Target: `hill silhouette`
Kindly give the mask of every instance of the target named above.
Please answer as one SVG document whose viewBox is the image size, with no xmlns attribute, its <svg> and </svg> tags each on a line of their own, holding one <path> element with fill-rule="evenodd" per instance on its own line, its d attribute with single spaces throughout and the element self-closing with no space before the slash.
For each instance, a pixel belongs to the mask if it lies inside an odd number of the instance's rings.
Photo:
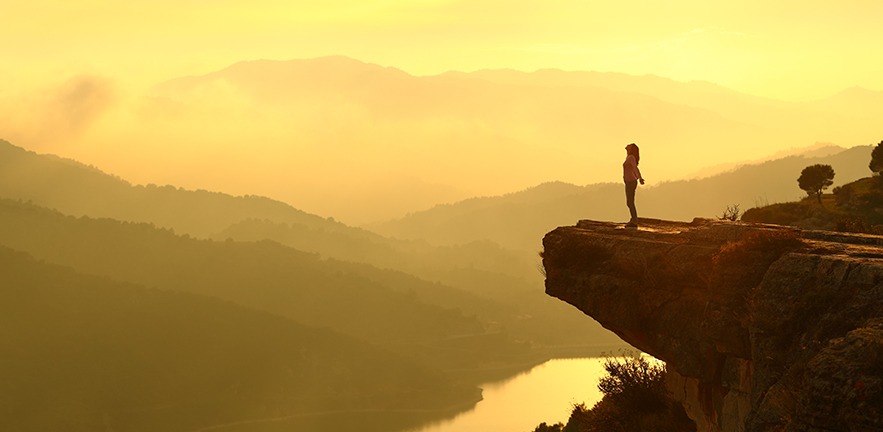
<svg viewBox="0 0 883 432">
<path fill-rule="evenodd" d="M 238 196 L 202 190 L 187 190 L 172 186 L 134 185 L 119 177 L 110 175 L 93 166 L 88 166 L 76 161 L 47 154 L 37 154 L 0 139 L 0 197 L 25 200 L 75 216 L 89 215 L 95 217 L 105 217 L 126 221 L 147 222 L 185 234 L 205 238 L 243 219 L 257 218 L 297 224 L 330 232 L 343 231 L 352 236 L 374 237 L 365 231 L 347 227 L 343 224 L 298 210 L 285 203 L 254 195 Z"/>
<path fill-rule="evenodd" d="M 742 221 L 790 225 L 808 229 L 814 229 L 879 234 L 883 233 L 883 217 L 879 210 L 883 204 L 883 182 L 879 176 L 870 176 L 838 186 L 829 193 L 823 193 L 820 199 L 807 196 L 800 200 L 757 207 L 746 210 L 742 217 Z"/>
<path fill-rule="evenodd" d="M 165 157 L 192 171 L 205 172 L 218 169 L 250 179 L 250 192 L 280 198 L 310 212 L 337 217 L 354 225 L 385 220 L 445 202 L 452 202 L 478 195 L 496 195 L 553 180 L 577 184 L 594 183 L 617 178 L 616 167 L 624 142 L 647 143 L 642 149 L 658 161 L 655 179 L 674 179 L 702 168 L 736 160 L 756 160 L 769 154 L 771 149 L 802 147 L 821 140 L 840 144 L 862 142 L 875 133 L 868 119 L 881 115 L 878 93 L 799 104 L 752 97 L 708 83 L 683 83 L 658 77 L 545 70 L 535 72 L 491 71 L 420 76 L 343 57 L 325 57 L 305 60 L 241 62 L 207 74 L 176 79 L 157 85 L 146 99 L 138 118 L 153 158 Z M 213 189 L 243 190 L 229 179 L 209 173 Z M 206 184 L 207 176 L 197 181 L 181 171 L 166 181 L 181 185 Z"/>
<path fill-rule="evenodd" d="M 458 386 L 443 376 L 360 341 L 326 330 L 303 326 L 292 321 L 211 298 L 144 287 L 81 274 L 67 268 L 36 260 L 26 254 L 0 246 L 0 326 L 5 334 L 0 340 L 3 366 L 0 371 L 0 429 L 27 431 L 52 430 L 79 431 L 109 430 L 126 431 L 172 430 L 194 430 L 212 425 L 263 418 L 292 416 L 291 424 L 310 430 L 326 430 L 336 424 L 330 417 L 302 415 L 326 410 L 352 416 L 365 409 L 400 409 L 441 410 L 435 416 L 446 414 L 451 406 L 474 402 L 478 392 L 466 386 Z"/>
<path fill-rule="evenodd" d="M 431 290 L 420 291 L 421 298 L 432 303 L 462 311 L 479 319 L 493 329 L 501 329 L 515 339 L 529 341 L 538 352 L 559 353 L 562 348 L 568 350 L 564 355 L 596 354 L 606 346 L 619 344 L 618 338 L 599 326 L 568 310 L 561 303 L 542 297 L 542 275 L 531 261 L 533 255 L 509 251 L 490 241 L 475 241 L 464 244 L 445 246 L 432 246 L 424 241 L 392 242 L 384 245 L 351 242 L 344 237 L 333 243 L 320 242 L 308 244 L 317 236 L 298 226 L 264 221 L 250 220 L 236 225 L 221 233 L 219 238 L 231 238 L 240 241 L 255 241 L 270 239 L 299 249 L 317 247 L 331 256 L 370 264 L 371 266 L 349 266 L 356 272 L 370 279 L 379 272 L 372 266 L 393 269 L 450 287 L 469 296 L 456 296 L 444 291 Z M 402 285 L 407 287 L 407 281 L 414 278 L 402 276 Z"/>
<path fill-rule="evenodd" d="M 517 254 L 486 240 L 438 247 L 421 240 L 396 240 L 303 212 L 283 203 L 258 196 L 237 197 L 208 191 L 192 191 L 171 186 L 139 186 L 68 159 L 30 152 L 0 141 L 0 196 L 10 197 L 57 209 L 65 214 L 146 223 L 181 234 L 224 241 L 230 239 L 250 242 L 272 240 L 301 251 L 319 254 L 330 265 L 403 292 L 417 291 L 425 302 L 473 315 L 493 329 L 506 329 L 512 338 L 531 341 L 536 347 L 555 345 L 610 345 L 619 339 L 592 322 L 582 319 L 581 314 L 545 296 L 536 288 L 542 284 L 542 276 L 533 263 L 533 255 Z M 590 338 L 576 337 L 573 328 L 594 336 Z"/>
<path fill-rule="evenodd" d="M 527 361 L 535 356 L 526 345 L 516 343 L 503 333 L 488 330 L 482 321 L 459 310 L 442 307 L 423 300 L 423 292 L 455 299 L 470 296 L 455 289 L 388 272 L 322 259 L 317 255 L 297 251 L 272 242 L 216 242 L 182 237 L 146 224 L 124 223 L 108 219 L 74 218 L 34 206 L 0 199 L 0 243 L 53 263 L 69 266 L 82 272 L 153 287 L 212 296 L 293 319 L 307 325 L 324 327 L 368 341 L 398 353 L 441 368 L 476 368 L 489 361 Z"/>
<path fill-rule="evenodd" d="M 529 253 L 541 249 L 537 239 L 554 227 L 571 224 L 576 220 L 589 218 L 597 220 L 624 220 L 628 217 L 621 183 L 595 184 L 583 187 L 558 183 L 547 183 L 519 192 L 500 196 L 472 199 L 411 214 L 404 218 L 370 226 L 375 232 L 398 238 L 421 238 L 440 245 L 486 239 L 499 243 L 504 247 Z M 639 190 L 637 201 L 639 216 L 677 220 L 691 220 L 695 217 L 718 217 L 728 205 L 738 204 L 744 209 L 760 204 L 790 201 L 803 194 L 795 182 L 803 167 L 819 163 L 832 165 L 837 173 L 835 186 L 866 176 L 871 146 L 858 146 L 834 154 L 821 157 L 792 156 L 752 165 L 747 165 L 707 178 L 666 182 Z M 644 159 L 646 166 L 641 166 L 646 178 L 652 167 L 648 159 Z"/>
</svg>

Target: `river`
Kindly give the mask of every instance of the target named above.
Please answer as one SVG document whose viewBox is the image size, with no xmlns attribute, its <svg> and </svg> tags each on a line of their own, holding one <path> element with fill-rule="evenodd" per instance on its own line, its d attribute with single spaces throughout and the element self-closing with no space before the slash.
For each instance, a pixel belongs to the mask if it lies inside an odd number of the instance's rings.
<svg viewBox="0 0 883 432">
<path fill-rule="evenodd" d="M 584 403 L 590 408 L 602 397 L 597 387 L 598 381 L 605 373 L 603 369 L 604 358 L 585 358 L 583 359 L 556 359 L 550 360 L 516 376 L 498 382 L 482 384 L 483 400 L 476 405 L 474 409 L 460 414 L 453 418 L 410 430 L 409 432 L 532 432 L 537 425 L 543 422 L 550 424 L 561 422 L 566 423 L 574 404 Z"/>
<path fill-rule="evenodd" d="M 471 409 L 448 419 L 426 423 L 426 412 L 416 411 L 363 410 L 357 411 L 345 410 L 297 414 L 239 421 L 203 427 L 200 432 L 286 432 L 299 431 L 322 432 L 338 432 L 354 430 L 365 432 L 386 432 L 393 431 L 416 432 L 532 432 L 539 423 L 553 424 L 559 422 L 566 423 L 573 404 L 584 403 L 591 408 L 602 396 L 597 388 L 598 380 L 604 375 L 603 366 L 604 358 L 582 358 L 578 359 L 555 359 L 547 361 L 515 376 L 481 385 L 483 399 Z"/>
</svg>

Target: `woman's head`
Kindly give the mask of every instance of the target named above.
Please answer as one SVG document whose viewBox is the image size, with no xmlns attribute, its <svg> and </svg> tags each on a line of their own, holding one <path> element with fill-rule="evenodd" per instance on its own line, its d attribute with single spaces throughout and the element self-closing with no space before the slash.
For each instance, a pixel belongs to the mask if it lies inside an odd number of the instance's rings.
<svg viewBox="0 0 883 432">
<path fill-rule="evenodd" d="M 633 155 L 635 159 L 636 164 L 639 163 L 640 158 L 638 146 L 634 143 L 629 143 L 625 148 L 627 151 L 627 155 Z"/>
</svg>

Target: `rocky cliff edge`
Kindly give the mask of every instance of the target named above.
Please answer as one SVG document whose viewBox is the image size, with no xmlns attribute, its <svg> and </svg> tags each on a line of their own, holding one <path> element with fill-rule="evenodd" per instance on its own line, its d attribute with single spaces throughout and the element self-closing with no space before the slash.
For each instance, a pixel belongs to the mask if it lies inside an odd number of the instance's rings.
<svg viewBox="0 0 883 432">
<path fill-rule="evenodd" d="M 701 431 L 883 431 L 883 237 L 796 229 L 788 227 L 705 220 L 688 223 L 645 220 L 639 229 L 624 228 L 619 224 L 581 220 L 575 227 L 560 227 L 544 236 L 543 264 L 546 275 L 546 292 L 580 309 L 635 347 L 668 363 L 668 386 Z"/>
</svg>

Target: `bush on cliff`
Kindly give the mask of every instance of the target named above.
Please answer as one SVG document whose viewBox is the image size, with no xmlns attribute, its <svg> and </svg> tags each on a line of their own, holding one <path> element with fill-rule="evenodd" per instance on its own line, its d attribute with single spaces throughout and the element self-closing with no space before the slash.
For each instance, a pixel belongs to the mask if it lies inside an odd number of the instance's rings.
<svg viewBox="0 0 883 432">
<path fill-rule="evenodd" d="M 618 405 L 630 410 L 658 410 L 664 408 L 667 397 L 664 380 L 666 372 L 666 365 L 652 364 L 645 358 L 640 356 L 634 357 L 627 357 L 623 360 L 613 358 L 605 361 L 604 367 L 608 375 L 600 380 L 598 387 L 605 396 L 616 401 Z"/>
<path fill-rule="evenodd" d="M 773 204 L 746 210 L 741 217 L 741 221 L 797 226 L 802 228 L 872 233 L 879 234 L 883 233 L 883 213 L 879 212 L 883 204 L 883 177 L 874 176 L 833 188 L 833 194 L 823 194 L 820 199 L 824 205 L 820 206 L 811 197 L 795 202 Z"/>
<path fill-rule="evenodd" d="M 662 364 L 653 364 L 642 356 L 629 356 L 622 358 L 612 358 L 605 361 L 604 367 L 608 375 L 602 378 L 598 386 L 604 396 L 593 408 L 588 409 L 585 404 L 576 404 L 566 425 L 559 423 L 554 425 L 540 424 L 533 432 L 632 432 L 647 431 L 670 432 L 687 432 L 696 430 L 695 424 L 687 416 L 682 406 L 672 399 L 665 386 L 666 366 Z"/>
</svg>

